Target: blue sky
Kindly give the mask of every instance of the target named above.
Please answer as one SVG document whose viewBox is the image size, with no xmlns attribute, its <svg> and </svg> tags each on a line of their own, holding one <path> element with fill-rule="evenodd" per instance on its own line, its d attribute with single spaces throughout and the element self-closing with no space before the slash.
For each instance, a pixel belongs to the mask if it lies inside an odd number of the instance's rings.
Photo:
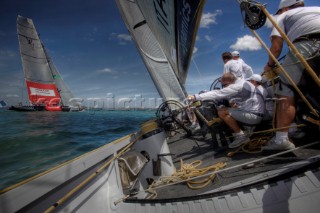
<svg viewBox="0 0 320 213">
<path fill-rule="evenodd" d="M 159 98 L 158 94 L 121 18 L 117 7 L 113 0 L 93 0 L 89 1 L 71 0 L 34 0 L 30 1 L 20 0 L 1 0 L 0 5 L 0 100 L 5 100 L 10 104 L 17 104 L 24 96 L 25 87 L 16 31 L 16 22 L 17 14 L 32 19 L 43 42 L 64 80 L 75 96 L 86 100 L 96 98 L 105 98 L 113 94 L 117 99 L 124 98 L 142 97 L 146 99 Z M 212 82 L 222 73 L 223 65 L 220 57 L 222 52 L 236 50 L 240 51 L 241 56 L 253 69 L 255 73 L 261 73 L 267 59 L 267 53 L 263 48 L 254 38 L 249 29 L 244 26 L 237 0 L 207 0 L 204 10 L 186 84 L 186 89 L 188 93 L 192 94 L 204 89 L 209 89 Z M 267 4 L 267 10 L 273 13 L 277 10 L 279 0 L 266 0 L 261 2 Z M 266 26 L 257 31 L 269 47 L 269 40 L 270 28 Z M 320 6 L 319 0 L 305 0 L 306 5 Z"/>
</svg>

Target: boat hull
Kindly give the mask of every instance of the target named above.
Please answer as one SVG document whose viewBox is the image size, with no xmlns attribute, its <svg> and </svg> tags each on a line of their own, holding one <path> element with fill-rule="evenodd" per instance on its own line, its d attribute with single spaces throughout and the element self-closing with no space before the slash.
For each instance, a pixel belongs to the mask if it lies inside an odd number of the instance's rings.
<svg viewBox="0 0 320 213">
<path fill-rule="evenodd" d="M 43 111 L 45 110 L 45 106 L 12 106 L 8 109 L 10 110 L 17 111 L 21 111 L 25 112 L 30 111 Z"/>
<path fill-rule="evenodd" d="M 57 106 L 45 106 L 45 109 L 48 111 L 60 111 L 69 112 L 71 108 L 68 106 L 63 106 L 59 105 Z"/>
<path fill-rule="evenodd" d="M 68 112 L 71 110 L 71 107 L 67 106 L 61 106 L 61 111 Z"/>
<path fill-rule="evenodd" d="M 301 212 L 304 207 L 310 212 L 316 212 L 319 207 L 318 197 L 320 196 L 319 165 L 314 163 L 315 169 L 305 171 L 273 181 L 269 180 L 276 174 L 281 174 L 287 170 L 291 170 L 290 165 L 267 174 L 258 174 L 252 178 L 245 179 L 241 181 L 232 183 L 216 190 L 200 192 L 191 197 L 181 191 L 173 198 L 145 199 L 145 193 L 143 189 L 147 187 L 146 178 L 155 178 L 153 168 L 154 160 L 161 155 L 162 163 L 160 167 L 164 176 L 172 173 L 174 168 L 171 157 L 165 155 L 172 151 L 168 149 L 166 135 L 163 131 L 155 130 L 147 133 L 137 140 L 139 132 L 129 135 L 48 171 L 8 189 L 0 194 L 1 213 L 21 211 L 19 212 L 43 212 L 47 210 L 55 212 L 105 212 L 109 213 L 146 212 L 175 212 L 179 213 L 208 212 L 231 212 Z M 145 165 L 142 172 L 138 175 L 139 181 L 135 184 L 139 192 L 131 199 L 126 197 L 122 184 L 118 153 L 134 142 L 131 148 L 139 152 L 147 151 L 151 161 Z M 300 165 L 309 164 L 318 160 L 320 156 L 297 163 Z M 256 178 L 261 180 L 259 184 L 251 184 Z M 69 193 L 74 190 L 74 193 Z"/>
</svg>

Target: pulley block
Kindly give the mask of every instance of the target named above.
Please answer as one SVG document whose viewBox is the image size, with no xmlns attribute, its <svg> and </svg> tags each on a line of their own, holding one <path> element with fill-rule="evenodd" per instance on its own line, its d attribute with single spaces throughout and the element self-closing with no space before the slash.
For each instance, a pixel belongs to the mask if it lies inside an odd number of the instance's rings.
<svg viewBox="0 0 320 213">
<path fill-rule="evenodd" d="M 240 6 L 241 12 L 243 15 L 243 19 L 246 26 L 253 30 L 256 30 L 262 27 L 266 22 L 267 18 L 266 16 L 263 12 L 257 5 L 257 4 L 250 1 L 244 1 L 240 3 Z"/>
</svg>

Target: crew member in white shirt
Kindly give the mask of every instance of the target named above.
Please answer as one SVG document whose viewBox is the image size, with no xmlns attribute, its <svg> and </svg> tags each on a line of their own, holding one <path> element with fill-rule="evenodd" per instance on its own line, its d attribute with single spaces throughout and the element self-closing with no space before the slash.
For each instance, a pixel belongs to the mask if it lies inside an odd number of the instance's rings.
<svg viewBox="0 0 320 213">
<path fill-rule="evenodd" d="M 320 7 L 304 7 L 304 0 L 281 0 L 278 9 L 276 22 L 283 31 L 293 43 L 300 53 L 305 58 L 309 58 L 320 49 Z M 294 91 L 289 82 L 284 75 L 280 72 L 280 82 L 275 92 L 279 97 L 279 101 L 276 113 L 276 127 L 278 128 L 289 127 L 295 118 L 296 110 Z M 300 61 L 289 48 L 285 58 L 282 64 L 296 85 L 300 82 L 304 68 Z M 295 146 L 288 138 L 288 128 L 276 132 L 276 136 L 269 141 L 267 146 L 263 147 L 264 150 L 287 150 L 295 148 Z M 282 52 L 284 40 L 278 31 L 274 28 L 271 33 L 271 44 L 270 51 L 277 59 Z M 270 71 L 275 63 L 270 56 L 264 69 L 266 71 Z"/>
<path fill-rule="evenodd" d="M 228 100 L 231 107 L 222 107 L 218 109 L 218 116 L 234 131 L 233 135 L 235 139 L 232 143 L 229 144 L 229 148 L 235 148 L 251 140 L 249 137 L 240 127 L 238 121 L 245 125 L 253 126 L 258 124 L 262 121 L 264 114 L 265 107 L 263 97 L 257 94 L 255 86 L 251 83 L 247 81 L 243 80 L 236 80 L 236 78 L 233 74 L 228 72 L 224 74 L 221 78 L 221 83 L 223 86 L 223 88 L 219 90 L 214 90 L 199 94 L 191 95 L 188 96 L 188 100 L 192 101 L 203 100 Z"/>
<path fill-rule="evenodd" d="M 244 78 L 248 78 L 253 75 L 253 71 L 250 65 L 246 64 L 242 58 L 240 58 L 240 53 L 238 51 L 234 51 L 230 54 L 232 54 L 232 59 L 240 63 L 241 65 L 242 73 L 244 74 Z"/>
<path fill-rule="evenodd" d="M 249 81 L 255 86 L 258 91 L 257 92 L 263 97 L 265 104 L 265 110 L 263 120 L 271 120 L 273 116 L 274 110 L 274 105 L 273 94 L 272 96 L 271 91 L 269 92 L 266 88 L 262 86 L 262 82 L 263 80 L 261 75 L 257 74 L 253 74 L 253 75 L 246 79 Z"/>
<path fill-rule="evenodd" d="M 222 59 L 224 63 L 224 69 L 223 73 L 232 73 L 237 79 L 238 80 L 244 80 L 245 78 L 243 74 L 242 69 L 241 63 L 232 59 L 232 54 L 229 52 L 224 52 L 222 55 Z"/>
</svg>

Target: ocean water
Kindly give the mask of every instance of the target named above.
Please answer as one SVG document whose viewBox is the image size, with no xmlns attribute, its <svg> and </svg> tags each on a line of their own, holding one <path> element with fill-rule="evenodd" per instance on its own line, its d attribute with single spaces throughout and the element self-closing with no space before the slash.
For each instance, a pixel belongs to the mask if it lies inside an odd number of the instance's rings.
<svg viewBox="0 0 320 213">
<path fill-rule="evenodd" d="M 155 111 L 140 110 L 136 111 L 95 111 L 73 112 L 18 112 L 6 110 L 0 110 L 0 190 L 10 186 L 76 157 L 138 130 L 143 122 L 155 118 Z"/>
</svg>

